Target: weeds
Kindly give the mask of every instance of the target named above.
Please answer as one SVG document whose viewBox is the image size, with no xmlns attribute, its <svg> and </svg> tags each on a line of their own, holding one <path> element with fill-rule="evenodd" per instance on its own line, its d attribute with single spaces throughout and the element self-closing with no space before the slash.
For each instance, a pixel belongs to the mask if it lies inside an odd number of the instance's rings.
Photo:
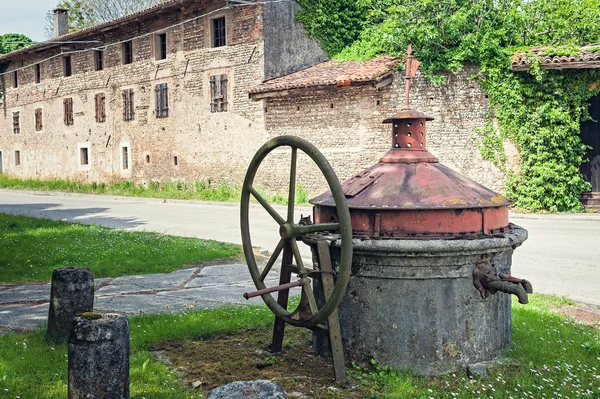
<svg viewBox="0 0 600 399">
<path fill-rule="evenodd" d="M 224 202 L 239 202 L 242 190 L 240 185 L 231 184 L 223 180 L 204 179 L 190 183 L 181 181 L 169 182 L 162 182 L 152 181 L 145 184 L 136 184 L 130 181 L 120 181 L 109 184 L 93 182 L 89 183 L 66 179 L 41 180 L 37 179 L 30 179 L 24 180 L 12 178 L 0 173 L 0 188 L 5 188 L 29 190 L 54 191 L 88 194 L 100 194 L 126 196 L 154 198 L 193 200 Z M 276 204 L 287 204 L 287 194 L 283 195 L 259 190 L 261 194 L 268 202 Z M 297 184 L 296 197 L 296 204 L 302 205 L 308 203 L 309 193 L 303 186 Z"/>
</svg>

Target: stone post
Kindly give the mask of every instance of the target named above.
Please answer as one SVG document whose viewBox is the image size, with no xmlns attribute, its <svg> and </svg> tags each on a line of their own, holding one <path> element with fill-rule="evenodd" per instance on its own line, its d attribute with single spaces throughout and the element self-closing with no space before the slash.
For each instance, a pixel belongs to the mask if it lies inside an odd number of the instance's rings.
<svg viewBox="0 0 600 399">
<path fill-rule="evenodd" d="M 71 329 L 71 321 L 76 315 L 93 310 L 94 292 L 93 272 L 89 269 L 85 268 L 66 267 L 53 270 L 47 333 L 46 335 L 49 340 L 57 342 L 68 341 Z"/>
<path fill-rule="evenodd" d="M 101 315 L 93 313 L 89 313 L 81 317 L 76 317 L 72 323 L 72 333 L 69 341 L 68 354 L 68 399 L 129 399 L 129 380 L 130 334 L 129 321 L 127 317 L 116 315 Z"/>
</svg>

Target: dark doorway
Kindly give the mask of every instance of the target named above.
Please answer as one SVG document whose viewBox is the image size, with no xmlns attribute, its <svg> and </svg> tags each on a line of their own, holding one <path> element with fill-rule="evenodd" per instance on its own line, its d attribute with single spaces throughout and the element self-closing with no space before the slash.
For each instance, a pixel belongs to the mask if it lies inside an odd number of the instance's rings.
<svg viewBox="0 0 600 399">
<path fill-rule="evenodd" d="M 582 201 L 586 206 L 596 208 L 600 205 L 600 96 L 595 96 L 590 101 L 589 113 L 592 119 L 581 124 L 581 139 L 584 144 L 593 147 L 587 151 L 586 157 L 589 161 L 582 164 L 580 169 L 586 181 L 590 182 L 592 186 L 591 192 L 587 193 L 582 196 Z"/>
</svg>

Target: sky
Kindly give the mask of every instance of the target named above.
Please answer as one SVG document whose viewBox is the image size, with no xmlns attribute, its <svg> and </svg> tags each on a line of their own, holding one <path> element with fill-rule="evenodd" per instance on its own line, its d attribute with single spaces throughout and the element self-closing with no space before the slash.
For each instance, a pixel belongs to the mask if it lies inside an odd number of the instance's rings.
<svg viewBox="0 0 600 399">
<path fill-rule="evenodd" d="M 47 39 L 44 34 L 45 16 L 47 11 L 53 9 L 60 0 L 0 0 L 0 8 L 3 12 L 0 12 L 0 35 L 8 33 L 20 33 L 26 35 L 34 41 L 42 41 Z"/>
</svg>

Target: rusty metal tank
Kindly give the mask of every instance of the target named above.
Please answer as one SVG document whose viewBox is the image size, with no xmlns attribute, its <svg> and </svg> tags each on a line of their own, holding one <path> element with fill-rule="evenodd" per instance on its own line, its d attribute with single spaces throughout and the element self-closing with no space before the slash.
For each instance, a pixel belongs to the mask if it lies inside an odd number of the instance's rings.
<svg viewBox="0 0 600 399">
<path fill-rule="evenodd" d="M 392 148 L 375 164 L 342 183 L 352 221 L 354 251 L 351 278 L 339 311 L 343 342 L 346 359 L 359 364 L 368 364 L 373 360 L 382 365 L 411 370 L 418 374 L 432 375 L 459 370 L 479 363 L 492 361 L 509 348 L 511 333 L 511 296 L 501 293 L 489 295 L 498 290 L 482 288 L 479 271 L 483 270 L 507 292 L 516 287 L 521 301 L 527 301 L 523 288 L 514 286 L 497 276 L 510 277 L 512 251 L 527 238 L 527 231 L 508 222 L 509 200 L 443 165 L 426 148 L 426 122 L 434 118 L 411 109 L 405 109 L 383 122 L 392 124 Z M 330 191 L 311 200 L 315 223 L 336 221 L 336 210 Z M 315 345 L 324 355 L 327 351 L 327 341 L 316 334 Z M 330 246 L 333 262 L 339 257 L 335 239 Z"/>
</svg>

